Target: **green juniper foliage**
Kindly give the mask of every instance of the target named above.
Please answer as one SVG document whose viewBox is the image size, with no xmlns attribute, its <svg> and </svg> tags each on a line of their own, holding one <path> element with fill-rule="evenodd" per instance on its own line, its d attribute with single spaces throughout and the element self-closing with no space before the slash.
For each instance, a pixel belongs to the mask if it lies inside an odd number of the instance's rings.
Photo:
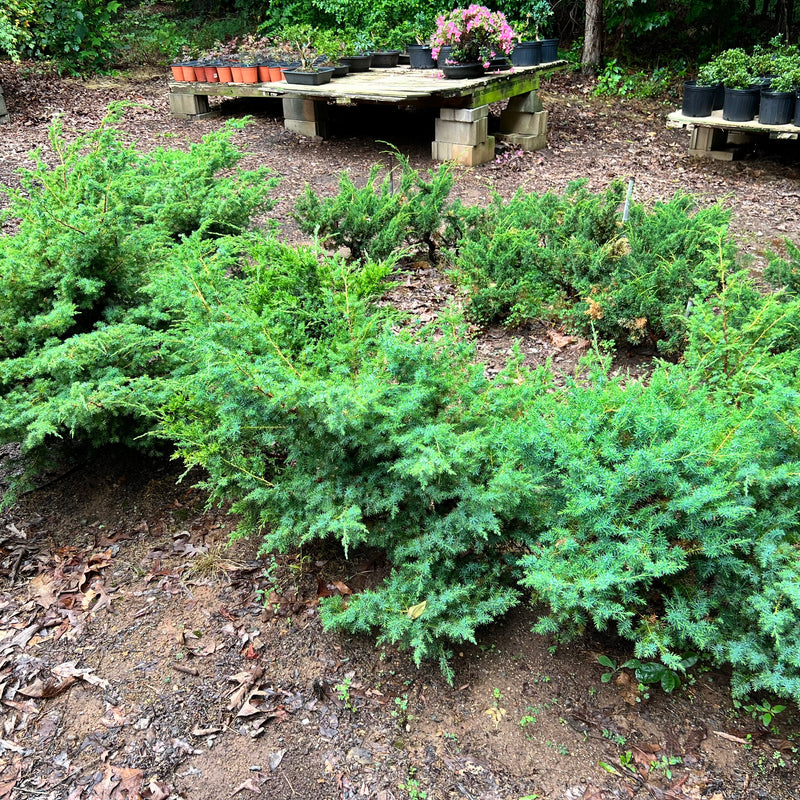
<svg viewBox="0 0 800 800">
<path fill-rule="evenodd" d="M 129 407 L 130 382 L 140 375 L 165 376 L 173 367 L 174 356 L 159 335 L 181 311 L 180 299 L 168 290 L 158 299 L 148 289 L 148 281 L 170 261 L 186 259 L 193 237 L 203 239 L 223 231 L 241 229 L 257 209 L 267 206 L 266 194 L 275 183 L 264 170 L 218 178 L 217 173 L 234 168 L 241 156 L 232 143 L 237 125 L 230 125 L 186 151 L 158 150 L 144 155 L 125 142 L 113 124 L 124 110 L 118 106 L 97 130 L 68 142 L 58 121 L 52 126 L 49 137 L 56 165 L 50 167 L 41 153 L 34 154 L 35 166 L 21 173 L 21 190 L 6 190 L 11 202 L 2 217 L 17 221 L 17 232 L 0 240 L 0 441 L 20 441 L 25 452 L 41 451 L 50 436 L 85 438 L 94 444 L 131 438 L 142 430 L 138 414 Z"/>
<path fill-rule="evenodd" d="M 769 264 L 764 271 L 765 278 L 773 285 L 783 287 L 792 295 L 800 295 L 800 247 L 787 238 L 784 242 L 788 257 L 783 258 L 776 254 L 770 254 Z"/>
<path fill-rule="evenodd" d="M 650 345 L 666 356 L 681 352 L 686 341 L 686 304 L 695 296 L 706 297 L 713 291 L 720 261 L 730 264 L 735 252 L 727 232 L 728 212 L 718 206 L 697 210 L 691 197 L 680 195 L 647 211 L 641 203 L 632 204 L 629 221 L 623 226 L 618 208 L 623 197 L 623 185 L 617 181 L 601 196 L 590 193 L 582 180 L 571 184 L 563 196 L 548 193 L 541 195 L 518 193 L 506 203 L 498 195 L 476 224 L 460 226 L 467 231 L 454 247 L 454 276 L 469 292 L 469 313 L 481 321 L 507 320 L 511 324 L 537 317 L 561 318 L 574 330 L 587 334 L 593 330 L 611 341 Z"/>
<path fill-rule="evenodd" d="M 432 258 L 435 251 L 434 238 L 441 224 L 442 214 L 453 183 L 450 165 L 440 165 L 436 171 L 428 170 L 428 181 L 417 171 L 411 168 L 406 157 L 394 152 L 401 169 L 396 172 L 389 169 L 379 181 L 383 169 L 381 165 L 374 166 L 364 187 L 357 188 L 346 171 L 340 174 L 339 192 L 335 197 L 322 199 L 308 186 L 297 202 L 294 217 L 303 231 L 309 234 L 318 235 L 338 247 L 347 246 L 355 259 L 367 255 L 382 260 L 404 246 L 416 247 L 423 243 Z"/>
<path fill-rule="evenodd" d="M 487 378 L 455 310 L 420 328 L 380 301 L 403 248 L 416 240 L 401 209 L 396 240 L 374 261 L 373 232 L 357 242 L 358 259 L 331 258 L 315 247 L 291 247 L 248 224 L 273 184 L 263 172 L 230 174 L 238 159 L 231 126 L 187 152 L 139 153 L 108 124 L 67 146 L 57 126 L 52 135 L 58 163 L 50 169 L 41 156 L 13 197 L 8 215 L 19 220 L 16 232 L 0 238 L 0 436 L 35 452 L 61 436 L 101 443 L 146 434 L 164 440 L 186 464 L 204 467 L 211 502 L 231 501 L 244 533 L 259 532 L 265 552 L 331 539 L 348 555 L 363 545 L 384 553 L 390 568 L 384 580 L 355 596 L 326 598 L 321 611 L 325 625 L 409 647 L 416 661 L 436 657 L 449 677 L 448 651 L 518 604 L 533 599 L 544 609 L 537 630 L 559 635 L 612 627 L 632 641 L 641 673 L 674 689 L 690 652 L 732 669 L 735 694 L 765 693 L 800 700 L 800 398 L 797 390 L 799 301 L 790 291 L 764 297 L 733 264 L 735 254 L 719 207 L 698 210 L 682 195 L 648 210 L 636 206 L 626 227 L 618 223 L 619 186 L 597 196 L 577 185 L 564 195 L 518 196 L 477 211 L 433 202 L 428 233 L 450 240 L 474 305 L 500 315 L 550 312 L 584 326 L 589 316 L 606 336 L 630 340 L 629 319 L 645 317 L 643 329 L 667 352 L 686 351 L 681 363 L 657 365 L 647 382 L 610 377 L 607 357 L 593 352 L 573 378 L 559 386 L 548 367 L 526 370 L 517 351 L 499 376 Z M 205 192 L 223 202 L 232 215 L 222 219 Z M 406 207 L 424 193 L 403 190 Z"/>
</svg>

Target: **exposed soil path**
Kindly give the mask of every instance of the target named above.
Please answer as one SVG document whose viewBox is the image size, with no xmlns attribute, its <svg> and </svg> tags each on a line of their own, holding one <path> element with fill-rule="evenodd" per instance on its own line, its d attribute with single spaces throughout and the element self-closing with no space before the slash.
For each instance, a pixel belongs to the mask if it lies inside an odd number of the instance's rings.
<svg viewBox="0 0 800 800">
<path fill-rule="evenodd" d="M 174 464 L 109 450 L 50 480 L 0 517 L 0 798 L 210 800 L 232 797 L 302 798 L 611 800 L 616 797 L 667 800 L 789 800 L 797 797 L 799 726 L 794 708 L 779 715 L 773 731 L 731 704 L 725 675 L 700 671 L 678 693 L 642 692 L 625 669 L 603 684 L 597 655 L 625 661 L 627 646 L 609 636 L 558 644 L 530 633 L 535 610 L 520 610 L 454 656 L 455 683 L 448 687 L 435 667 L 416 668 L 392 648 L 323 631 L 317 612 L 320 596 L 358 591 L 385 566 L 367 552 L 346 563 L 334 547 L 275 557 L 258 556 L 256 541 L 222 548 L 237 521 L 220 510 L 206 511 L 204 496 Z M 571 179 L 587 178 L 591 189 L 602 190 L 611 179 L 635 177 L 638 200 L 666 199 L 679 190 L 695 193 L 703 203 L 724 199 L 733 209 L 732 229 L 755 270 L 760 268 L 764 251 L 800 234 L 800 153 L 796 142 L 776 142 L 732 164 L 698 161 L 687 156 L 688 133 L 664 128 L 669 104 L 599 100 L 575 77 L 561 76 L 546 83 L 541 96 L 550 112 L 550 148 L 531 155 L 506 151 L 496 162 L 458 173 L 457 194 L 475 203 L 517 191 L 562 190 Z M 347 168 L 358 183 L 387 148 L 377 140 L 389 138 L 419 168 L 429 168 L 433 124 L 430 116 L 351 109 L 335 112 L 332 139 L 316 145 L 283 130 L 279 105 L 225 102 L 223 114 L 254 114 L 245 142 L 245 167 L 267 164 L 282 176 L 277 212 L 289 240 L 302 239 L 287 214 L 306 180 L 321 194 L 336 191 L 338 172 Z M 196 140 L 219 125 L 218 118 L 189 123 L 169 117 L 165 77 L 88 82 L 44 79 L 0 63 L 0 78 L 12 121 L 0 129 L 0 183 L 13 186 L 31 148 L 46 145 L 48 122 L 61 112 L 67 132 L 94 127 L 111 101 L 134 101 L 121 126 L 144 148 Z M 581 341 L 534 324 L 521 331 L 492 330 L 481 333 L 478 347 L 491 366 L 501 362 L 515 335 L 531 363 L 554 356 L 557 368 L 568 370 L 582 351 Z M 423 317 L 431 316 L 453 293 L 445 277 L 419 263 L 389 299 Z M 621 357 L 619 369 L 639 369 L 642 359 Z M 2 469 L 11 469 L 11 447 L 0 455 Z"/>
</svg>

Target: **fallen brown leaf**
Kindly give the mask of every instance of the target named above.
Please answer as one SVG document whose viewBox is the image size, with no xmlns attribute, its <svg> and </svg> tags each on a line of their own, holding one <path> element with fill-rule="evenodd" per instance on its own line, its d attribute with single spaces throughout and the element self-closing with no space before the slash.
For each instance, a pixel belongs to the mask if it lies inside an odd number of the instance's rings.
<svg viewBox="0 0 800 800">
<path fill-rule="evenodd" d="M 77 677 L 65 676 L 59 680 L 51 678 L 44 683 L 41 679 L 37 679 L 27 686 L 18 689 L 18 693 L 31 698 L 52 698 L 58 696 L 64 692 L 77 681 Z"/>
<path fill-rule="evenodd" d="M 107 690 L 111 689 L 111 684 L 106 680 L 94 674 L 94 670 L 90 668 L 77 668 L 77 662 L 65 662 L 52 668 L 52 673 L 58 677 L 66 678 L 70 677 L 79 679 L 91 684 Z"/>
<path fill-rule="evenodd" d="M 249 791 L 260 795 L 262 791 L 260 786 L 254 778 L 250 778 L 234 789 L 231 796 L 234 796 L 243 791 Z"/>
<path fill-rule="evenodd" d="M 55 604 L 58 598 L 58 592 L 55 583 L 50 576 L 43 574 L 39 574 L 30 580 L 28 585 L 32 596 L 36 603 L 46 610 Z"/>
</svg>

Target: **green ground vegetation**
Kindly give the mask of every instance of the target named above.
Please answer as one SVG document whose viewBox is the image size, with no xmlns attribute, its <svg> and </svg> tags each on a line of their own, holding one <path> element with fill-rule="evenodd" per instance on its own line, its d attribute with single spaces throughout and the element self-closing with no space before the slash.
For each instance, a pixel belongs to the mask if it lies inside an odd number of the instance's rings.
<svg viewBox="0 0 800 800">
<path fill-rule="evenodd" d="M 454 309 L 425 326 L 381 302 L 405 252 L 429 245 L 405 225 L 416 199 L 450 177 L 443 170 L 420 176 L 403 162 L 394 186 L 408 188 L 400 203 L 373 174 L 369 199 L 343 184 L 361 203 L 385 202 L 398 218 L 396 246 L 373 253 L 369 236 L 350 260 L 283 243 L 273 227 L 255 228 L 250 220 L 269 209 L 272 180 L 262 171 L 239 171 L 232 125 L 185 150 L 140 153 L 122 142 L 111 117 L 100 129 L 68 145 L 56 124 L 49 158 L 39 156 L 4 213 L 17 227 L 0 239 L 0 440 L 20 442 L 31 457 L 62 439 L 169 447 L 188 466 L 202 466 L 211 502 L 229 502 L 241 518 L 240 535 L 259 535 L 265 553 L 334 540 L 348 556 L 364 545 L 382 552 L 391 566 L 383 582 L 350 598 L 326 597 L 321 611 L 326 627 L 360 633 L 410 649 L 414 661 L 436 658 L 449 676 L 449 651 L 518 604 L 534 601 L 543 611 L 536 630 L 561 637 L 610 627 L 629 639 L 643 669 L 653 663 L 681 675 L 689 652 L 732 670 L 734 694 L 800 699 L 800 405 L 798 391 L 800 302 L 790 287 L 795 249 L 773 267 L 789 288 L 764 295 L 739 268 L 722 207 L 700 208 L 684 195 L 619 218 L 617 186 L 595 195 L 584 186 L 467 209 L 440 193 L 424 224 L 464 287 L 471 315 L 492 309 L 492 318 L 546 316 L 590 333 L 597 345 L 574 375 L 558 383 L 548 365 L 528 370 L 517 352 L 491 380 L 477 359 L 465 316 Z M 671 359 L 658 362 L 647 381 L 613 377 L 602 344 L 628 340 L 635 313 L 647 319 L 643 329 Z M 484 261 L 503 274 L 481 271 L 469 248 L 488 236 L 499 240 Z M 637 305 L 637 294 L 655 294 L 667 314 Z M 532 297 L 531 269 L 549 283 L 546 295 Z M 356 235 L 338 230 L 332 213 L 326 236 Z M 506 263 L 521 263 L 515 286 Z"/>
</svg>

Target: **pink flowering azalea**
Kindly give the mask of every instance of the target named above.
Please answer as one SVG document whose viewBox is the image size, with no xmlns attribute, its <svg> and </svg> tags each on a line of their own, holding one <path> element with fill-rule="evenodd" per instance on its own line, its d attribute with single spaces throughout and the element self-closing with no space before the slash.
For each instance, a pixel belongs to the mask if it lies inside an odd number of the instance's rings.
<svg viewBox="0 0 800 800">
<path fill-rule="evenodd" d="M 496 54 L 509 54 L 513 48 L 514 33 L 502 12 L 493 12 L 485 6 L 472 4 L 466 8 L 458 8 L 445 15 L 441 15 L 436 19 L 437 27 L 431 41 L 433 57 L 437 59 L 442 47 L 452 47 L 451 60 L 461 63 L 480 62 L 486 66 Z"/>
</svg>

